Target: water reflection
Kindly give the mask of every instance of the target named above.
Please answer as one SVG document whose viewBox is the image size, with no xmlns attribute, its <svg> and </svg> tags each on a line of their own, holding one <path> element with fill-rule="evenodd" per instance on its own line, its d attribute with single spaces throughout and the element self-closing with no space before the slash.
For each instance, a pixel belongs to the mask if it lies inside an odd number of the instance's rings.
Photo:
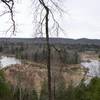
<svg viewBox="0 0 100 100">
<path fill-rule="evenodd" d="M 3 68 L 12 64 L 21 64 L 21 61 L 17 59 L 14 57 L 1 56 L 0 59 L 0 67 Z"/>
<path fill-rule="evenodd" d="M 83 67 L 90 69 L 89 70 L 87 74 L 87 75 L 91 77 L 96 77 L 94 76 L 100 77 L 100 61 L 96 60 L 90 60 L 90 62 L 83 62 L 81 63 Z"/>
</svg>

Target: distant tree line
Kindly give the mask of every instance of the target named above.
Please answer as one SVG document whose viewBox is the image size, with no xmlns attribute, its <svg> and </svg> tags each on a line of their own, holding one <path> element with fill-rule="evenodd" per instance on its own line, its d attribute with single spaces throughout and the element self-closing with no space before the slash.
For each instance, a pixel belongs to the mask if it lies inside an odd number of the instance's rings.
<svg viewBox="0 0 100 100">
<path fill-rule="evenodd" d="M 4 43 L 0 43 L 0 53 L 8 54 L 12 54 L 16 56 L 16 58 L 22 59 L 26 59 L 31 60 L 37 62 L 45 62 L 47 58 L 46 58 L 47 56 L 46 45 L 42 44 L 30 44 L 18 43 L 14 44 L 16 43 L 10 43 L 2 42 Z M 81 52 L 87 51 L 89 50 L 94 51 L 98 53 L 100 53 L 100 46 L 94 45 L 90 45 L 74 44 L 75 45 L 71 44 L 66 44 L 62 45 L 58 44 L 55 44 L 55 48 L 56 46 L 58 50 L 60 50 L 61 59 L 62 63 L 67 64 L 75 64 L 80 63 L 80 59 L 79 54 Z M 52 47 L 51 60 L 53 56 L 53 55 L 57 55 L 57 54 L 59 55 L 56 50 L 55 51 Z"/>
</svg>

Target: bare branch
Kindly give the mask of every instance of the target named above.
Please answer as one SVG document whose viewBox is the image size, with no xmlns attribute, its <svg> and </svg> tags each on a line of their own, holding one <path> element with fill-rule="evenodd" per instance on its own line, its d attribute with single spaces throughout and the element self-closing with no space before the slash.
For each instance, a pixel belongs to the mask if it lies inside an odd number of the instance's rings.
<svg viewBox="0 0 100 100">
<path fill-rule="evenodd" d="M 12 25 L 11 26 L 7 31 L 6 34 L 8 31 L 9 30 L 10 30 L 12 26 L 12 34 L 15 35 L 15 23 L 13 10 L 14 4 L 14 0 L 0 0 L 8 7 L 9 11 L 9 12 L 11 16 Z"/>
<path fill-rule="evenodd" d="M 54 25 L 50 28 L 53 29 L 54 29 L 55 33 L 56 31 L 56 33 L 58 37 L 59 31 L 60 31 L 64 33 L 64 31 L 61 27 L 59 23 L 55 18 L 53 13 L 50 9 L 50 12 L 52 16 L 52 18 L 54 22 Z"/>
<path fill-rule="evenodd" d="M 47 54 L 47 61 L 48 77 L 48 96 L 49 96 L 48 100 L 52 100 L 51 85 L 52 85 L 51 80 L 52 77 L 51 76 L 52 72 L 51 74 L 51 47 L 50 43 L 49 38 L 50 33 L 52 32 L 53 34 L 56 33 L 58 37 L 59 31 L 63 31 L 63 30 L 60 26 L 59 22 L 57 20 L 54 15 L 56 10 L 57 14 L 59 13 L 59 15 L 62 15 L 62 11 L 64 10 L 60 9 L 59 5 L 60 4 L 56 3 L 59 2 L 61 0 L 55 0 L 58 1 L 56 2 L 55 1 L 51 0 L 38 0 L 39 2 L 38 1 L 36 6 L 35 4 L 36 9 L 35 7 L 36 16 L 35 14 L 35 19 L 36 23 L 34 24 L 38 25 L 36 29 L 36 34 L 40 34 L 39 33 L 43 34 L 44 31 L 46 38 Z M 59 56 L 61 60 L 62 58 L 62 56 L 59 50 Z M 36 3 L 37 0 L 33 1 Z M 60 72 L 62 69 L 61 67 Z M 50 23 L 51 25 L 48 24 Z M 39 14 L 39 18 L 38 16 Z"/>
<path fill-rule="evenodd" d="M 45 12 L 46 6 L 47 6 L 50 13 L 49 16 L 49 20 L 48 20 L 50 24 L 49 27 L 49 35 L 54 36 L 54 33 L 57 37 L 58 36 L 60 32 L 64 34 L 65 34 L 65 32 L 61 26 L 60 23 L 59 19 L 60 21 L 62 14 L 63 16 L 64 10 L 58 5 L 60 5 L 62 0 L 55 0 L 57 1 L 49 0 L 37 0 L 39 1 L 35 0 L 34 0 L 35 6 L 34 10 L 35 8 L 34 18 L 35 22 L 35 29 L 36 29 L 35 33 L 37 34 L 38 33 L 39 34 L 40 33 L 42 37 L 44 32 L 45 34 L 43 27 L 46 25 L 44 24 L 45 22 L 44 18 L 45 20 Z M 38 27 L 36 24 L 36 23 L 38 23 Z M 40 5 L 41 2 L 42 5 Z M 43 7 L 44 5 L 44 9 Z M 39 17 L 40 15 L 40 19 Z"/>
<path fill-rule="evenodd" d="M 11 12 L 7 11 L 5 13 L 4 11 L 1 15 L 0 13 L 0 17 Z"/>
</svg>

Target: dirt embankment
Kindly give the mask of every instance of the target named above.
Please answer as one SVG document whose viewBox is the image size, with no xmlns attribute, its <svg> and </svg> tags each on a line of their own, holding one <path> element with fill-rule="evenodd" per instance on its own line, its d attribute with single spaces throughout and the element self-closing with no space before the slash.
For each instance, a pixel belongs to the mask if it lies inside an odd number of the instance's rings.
<svg viewBox="0 0 100 100">
<path fill-rule="evenodd" d="M 41 86 L 44 81 L 47 80 L 47 69 L 45 64 L 41 64 L 32 62 L 27 62 L 29 63 L 21 64 L 22 65 L 18 64 L 17 64 L 9 66 L 4 69 L 5 75 L 7 82 L 8 82 L 14 86 L 19 86 L 23 88 L 27 88 L 31 89 L 35 88 L 38 92 L 39 91 L 41 90 Z M 69 86 L 67 85 L 72 84 L 76 85 L 80 82 L 84 75 L 84 71 L 85 69 L 79 64 L 72 64 L 70 65 L 63 65 L 62 67 L 61 76 L 62 74 L 64 81 L 65 79 L 66 86 Z M 92 59 L 98 59 L 98 55 L 92 52 L 84 52 L 86 53 L 81 53 L 80 55 L 82 60 L 85 61 Z M 57 72 L 59 66 L 56 66 L 56 68 L 55 72 Z M 57 78 L 56 76 L 56 80 L 60 79 L 59 78 L 59 74 Z"/>
<path fill-rule="evenodd" d="M 27 88 L 31 89 L 34 88 L 38 91 L 42 90 L 41 89 L 41 86 L 45 79 L 46 81 L 47 79 L 47 70 L 46 65 L 35 63 L 29 63 L 31 64 L 27 63 L 29 64 L 23 64 L 19 65 L 19 64 L 8 66 L 8 67 L 4 69 L 5 75 L 7 82 L 8 82 L 14 86 L 16 87 L 17 85 L 22 87 L 23 88 Z M 69 85 L 67 84 L 71 84 L 71 81 L 74 85 L 78 84 L 83 77 L 84 73 L 83 74 L 83 69 L 81 68 L 79 64 L 75 65 L 67 65 L 62 68 L 62 72 L 61 72 L 63 77 L 65 81 L 67 86 Z"/>
<path fill-rule="evenodd" d="M 97 60 L 100 60 L 99 55 L 99 54 L 93 51 L 87 51 L 80 54 L 80 56 L 82 61 Z"/>
</svg>

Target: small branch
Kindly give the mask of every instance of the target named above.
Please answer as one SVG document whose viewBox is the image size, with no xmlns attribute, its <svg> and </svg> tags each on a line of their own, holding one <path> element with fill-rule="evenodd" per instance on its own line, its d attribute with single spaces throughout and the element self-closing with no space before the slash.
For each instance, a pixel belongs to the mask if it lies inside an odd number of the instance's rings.
<svg viewBox="0 0 100 100">
<path fill-rule="evenodd" d="M 52 44 L 51 47 L 52 47 L 58 52 L 60 61 L 63 62 L 62 55 L 61 56 L 62 51 L 60 49 L 59 51 L 57 47 L 56 49 L 56 46 Z M 59 72 L 61 73 L 63 69 L 63 67 L 61 65 Z M 63 64 L 62 62 L 63 66 L 65 65 Z M 69 69 L 68 68 L 68 70 L 69 70 Z"/>
<path fill-rule="evenodd" d="M 59 30 L 62 31 L 62 33 L 64 33 L 64 30 L 60 26 L 58 22 L 55 18 L 51 10 L 50 10 L 50 12 L 52 16 L 52 18 L 54 22 L 54 24 L 53 26 L 52 29 L 54 29 L 54 31 L 56 31 L 56 33 L 58 37 Z M 55 29 L 54 28 L 55 28 Z"/>
<path fill-rule="evenodd" d="M 0 17 L 8 13 L 9 13 L 11 12 L 8 11 L 4 12 L 1 14 L 0 13 Z"/>
</svg>

